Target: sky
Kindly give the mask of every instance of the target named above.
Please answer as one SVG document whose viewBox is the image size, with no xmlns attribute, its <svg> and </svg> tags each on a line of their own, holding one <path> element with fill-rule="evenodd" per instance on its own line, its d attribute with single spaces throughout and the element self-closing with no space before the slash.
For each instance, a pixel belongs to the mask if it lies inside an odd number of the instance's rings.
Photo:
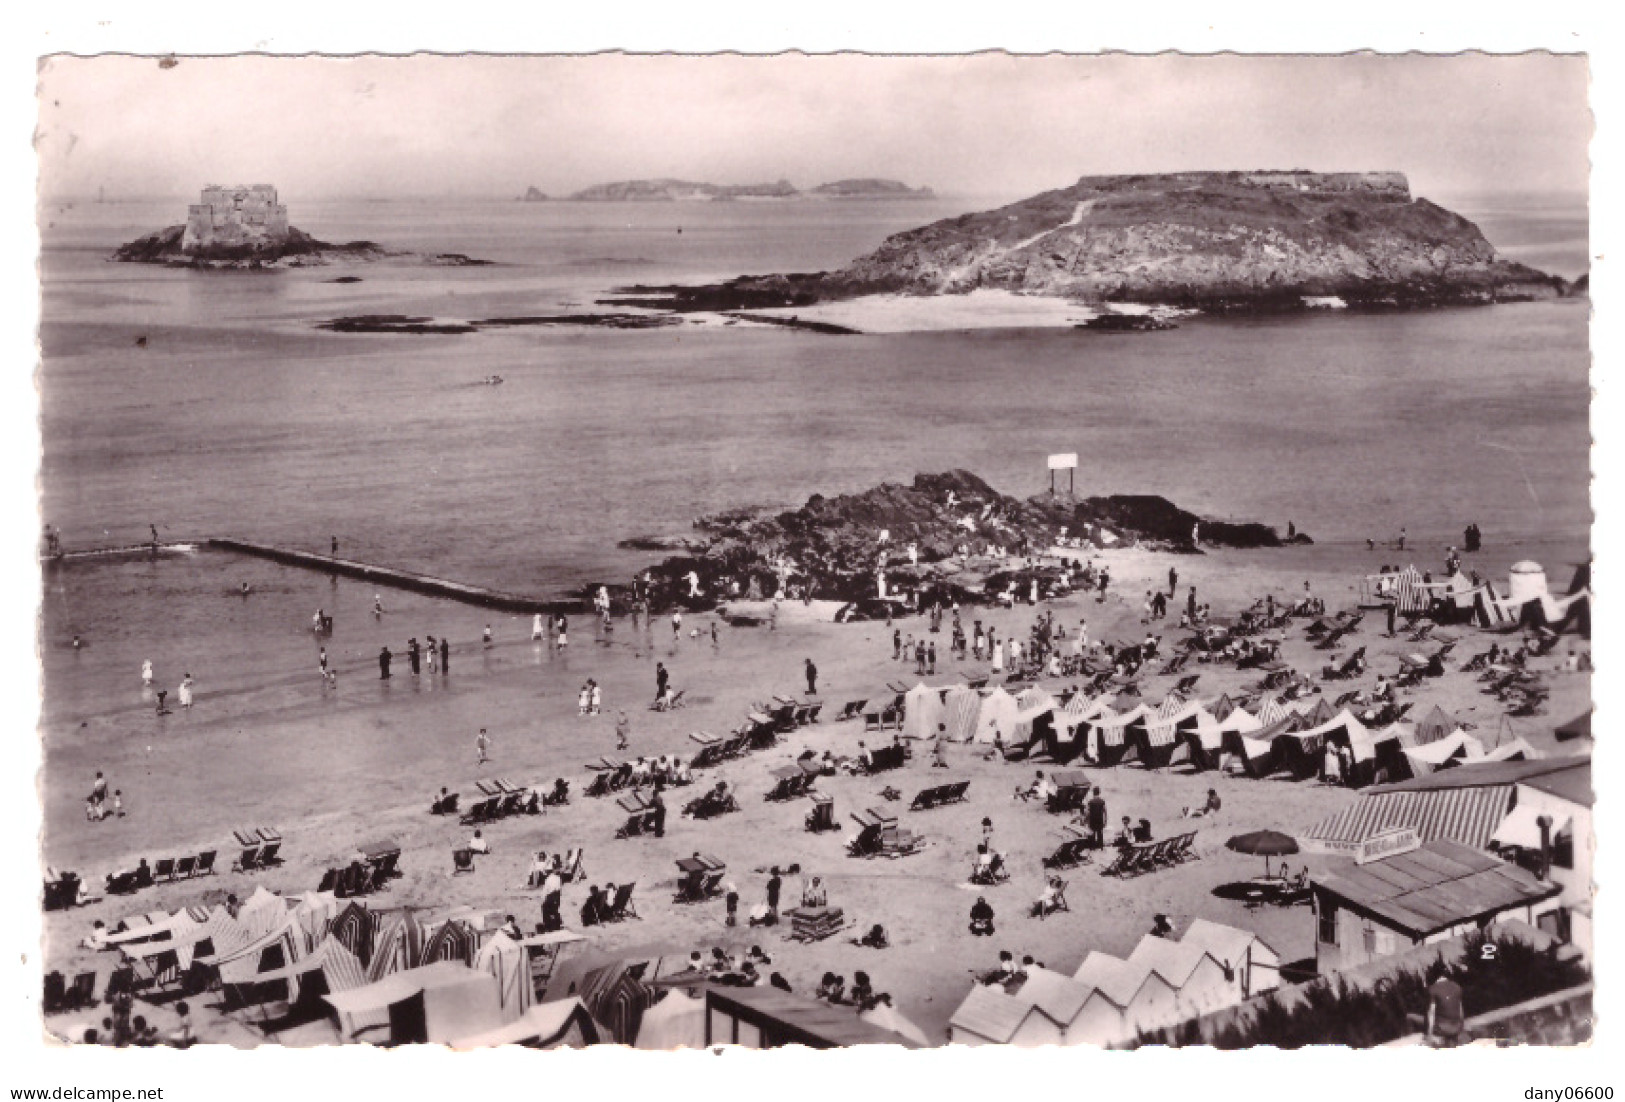
<svg viewBox="0 0 1625 1102">
<path fill-rule="evenodd" d="M 801 188 L 855 175 L 894 178 L 950 195 L 1020 197 L 1089 175 L 1203 169 L 1399 170 L 1408 174 L 1415 195 L 1587 190 L 1591 130 L 1587 63 L 1582 56 L 1162 56 L 1022 57 L 993 54 L 968 57 L 720 56 L 185 58 L 165 69 L 154 58 L 57 56 L 40 62 L 37 146 L 43 195 L 187 196 L 207 184 L 274 183 L 285 199 L 460 195 L 510 197 L 533 185 L 554 196 L 610 180 L 665 176 L 733 185 L 786 178 Z"/>
</svg>

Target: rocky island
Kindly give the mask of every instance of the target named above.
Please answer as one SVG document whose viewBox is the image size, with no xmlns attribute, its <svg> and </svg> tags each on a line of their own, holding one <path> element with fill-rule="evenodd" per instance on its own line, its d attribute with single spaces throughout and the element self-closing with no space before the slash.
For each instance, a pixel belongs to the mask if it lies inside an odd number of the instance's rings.
<svg viewBox="0 0 1625 1102">
<path fill-rule="evenodd" d="M 164 228 L 120 246 L 110 258 L 115 261 L 206 269 L 250 269 L 312 267 L 336 263 L 399 259 L 444 266 L 475 266 L 490 263 L 460 254 L 426 255 L 389 250 L 369 240 L 335 244 L 320 240 L 288 224 L 287 207 L 279 203 L 276 188 L 268 184 L 243 187 L 205 187 L 199 203 L 189 206 L 187 223 Z"/>
<path fill-rule="evenodd" d="M 588 202 L 708 202 L 746 200 L 846 199 L 922 199 L 935 197 L 930 187 L 912 188 L 898 181 L 878 178 L 847 179 L 822 184 L 803 192 L 784 179 L 771 183 L 740 185 L 721 185 L 667 178 L 652 179 L 622 181 L 597 185 L 569 195 L 570 200 Z"/>
<path fill-rule="evenodd" d="M 1262 171 L 1083 177 L 1075 184 L 999 208 L 943 220 L 887 238 L 878 249 L 836 272 L 747 276 L 711 286 L 627 288 L 612 302 L 684 312 L 803 306 L 875 294 L 946 295 L 986 288 L 1095 304 L 1134 303 L 1216 312 L 1293 310 L 1325 306 L 1380 309 L 1543 299 L 1584 292 L 1560 278 L 1502 258 L 1472 222 L 1412 193 L 1403 173 L 1326 173 Z"/>
</svg>

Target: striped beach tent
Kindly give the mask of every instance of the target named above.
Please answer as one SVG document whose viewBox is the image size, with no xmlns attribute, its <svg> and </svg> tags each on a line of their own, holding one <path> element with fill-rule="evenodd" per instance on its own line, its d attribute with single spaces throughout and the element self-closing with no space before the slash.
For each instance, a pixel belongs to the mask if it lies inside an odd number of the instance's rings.
<svg viewBox="0 0 1625 1102">
<path fill-rule="evenodd" d="M 424 945 L 419 963 L 424 965 L 442 961 L 454 961 L 473 967 L 479 940 L 478 935 L 469 924 L 454 918 L 443 923 L 430 934 Z"/>
<path fill-rule="evenodd" d="M 1266 728 L 1270 727 L 1281 722 L 1288 716 L 1289 712 L 1274 696 L 1267 696 L 1262 700 L 1256 716 L 1261 727 Z"/>
<path fill-rule="evenodd" d="M 330 923 L 328 933 L 358 959 L 364 968 L 369 966 L 373 957 L 377 927 L 377 916 L 358 900 L 352 900 Z"/>
<path fill-rule="evenodd" d="M 391 916 L 381 926 L 375 940 L 372 960 L 367 967 L 368 983 L 374 983 L 393 973 L 417 967 L 421 959 L 424 942 L 424 932 L 414 913 L 408 908 Z"/>
<path fill-rule="evenodd" d="M 974 739 L 981 706 L 981 696 L 979 692 L 966 686 L 959 686 L 949 690 L 946 695 L 941 723 L 946 727 L 945 737 L 950 741 L 965 742 Z"/>
<path fill-rule="evenodd" d="M 1186 707 L 1186 699 L 1178 693 L 1171 691 L 1164 700 L 1158 710 L 1160 718 L 1166 720 L 1177 714 Z"/>
<path fill-rule="evenodd" d="M 942 722 L 944 710 L 941 690 L 919 683 L 904 696 L 905 707 L 901 733 L 902 737 L 920 740 L 935 738 L 938 724 Z"/>
<path fill-rule="evenodd" d="M 1001 687 L 996 687 L 982 700 L 976 723 L 975 741 L 992 744 L 996 736 L 1009 744 L 1015 730 L 1019 709 L 1014 698 Z"/>
<path fill-rule="evenodd" d="M 1394 586 L 1397 611 L 1402 615 L 1416 614 L 1427 611 L 1431 593 L 1423 585 L 1421 573 L 1411 564 L 1405 570 L 1394 576 Z"/>
</svg>

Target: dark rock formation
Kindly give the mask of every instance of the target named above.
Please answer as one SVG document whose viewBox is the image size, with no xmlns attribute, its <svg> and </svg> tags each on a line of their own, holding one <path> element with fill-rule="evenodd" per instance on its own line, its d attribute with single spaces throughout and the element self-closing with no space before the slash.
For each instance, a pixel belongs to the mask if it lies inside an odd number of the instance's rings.
<svg viewBox="0 0 1625 1102">
<path fill-rule="evenodd" d="M 478 266 L 490 263 L 460 254 L 442 254 L 426 257 L 408 252 L 390 251 L 374 242 L 364 240 L 338 244 L 323 241 L 290 226 L 285 238 L 266 245 L 219 246 L 209 245 L 194 249 L 182 249 L 185 226 L 175 225 L 146 235 L 119 247 L 109 259 L 120 262 L 156 264 L 171 267 L 237 270 L 312 267 L 340 263 L 370 262 L 388 259 L 402 259 L 443 266 Z"/>
<path fill-rule="evenodd" d="M 526 202 L 540 202 L 548 200 L 548 196 L 537 188 L 533 186 L 529 186 L 521 201 Z"/>
</svg>

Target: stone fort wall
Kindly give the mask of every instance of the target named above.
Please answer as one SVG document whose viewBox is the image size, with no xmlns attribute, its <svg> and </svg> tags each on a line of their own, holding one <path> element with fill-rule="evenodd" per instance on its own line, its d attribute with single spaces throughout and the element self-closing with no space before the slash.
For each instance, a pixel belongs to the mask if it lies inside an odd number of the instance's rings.
<svg viewBox="0 0 1625 1102">
<path fill-rule="evenodd" d="M 203 189 L 199 203 L 190 206 L 182 243 L 182 251 L 196 251 L 213 248 L 252 249 L 271 248 L 285 243 L 288 236 L 287 208 L 277 202 L 277 190 L 268 184 L 244 187 L 209 186 Z"/>
</svg>

